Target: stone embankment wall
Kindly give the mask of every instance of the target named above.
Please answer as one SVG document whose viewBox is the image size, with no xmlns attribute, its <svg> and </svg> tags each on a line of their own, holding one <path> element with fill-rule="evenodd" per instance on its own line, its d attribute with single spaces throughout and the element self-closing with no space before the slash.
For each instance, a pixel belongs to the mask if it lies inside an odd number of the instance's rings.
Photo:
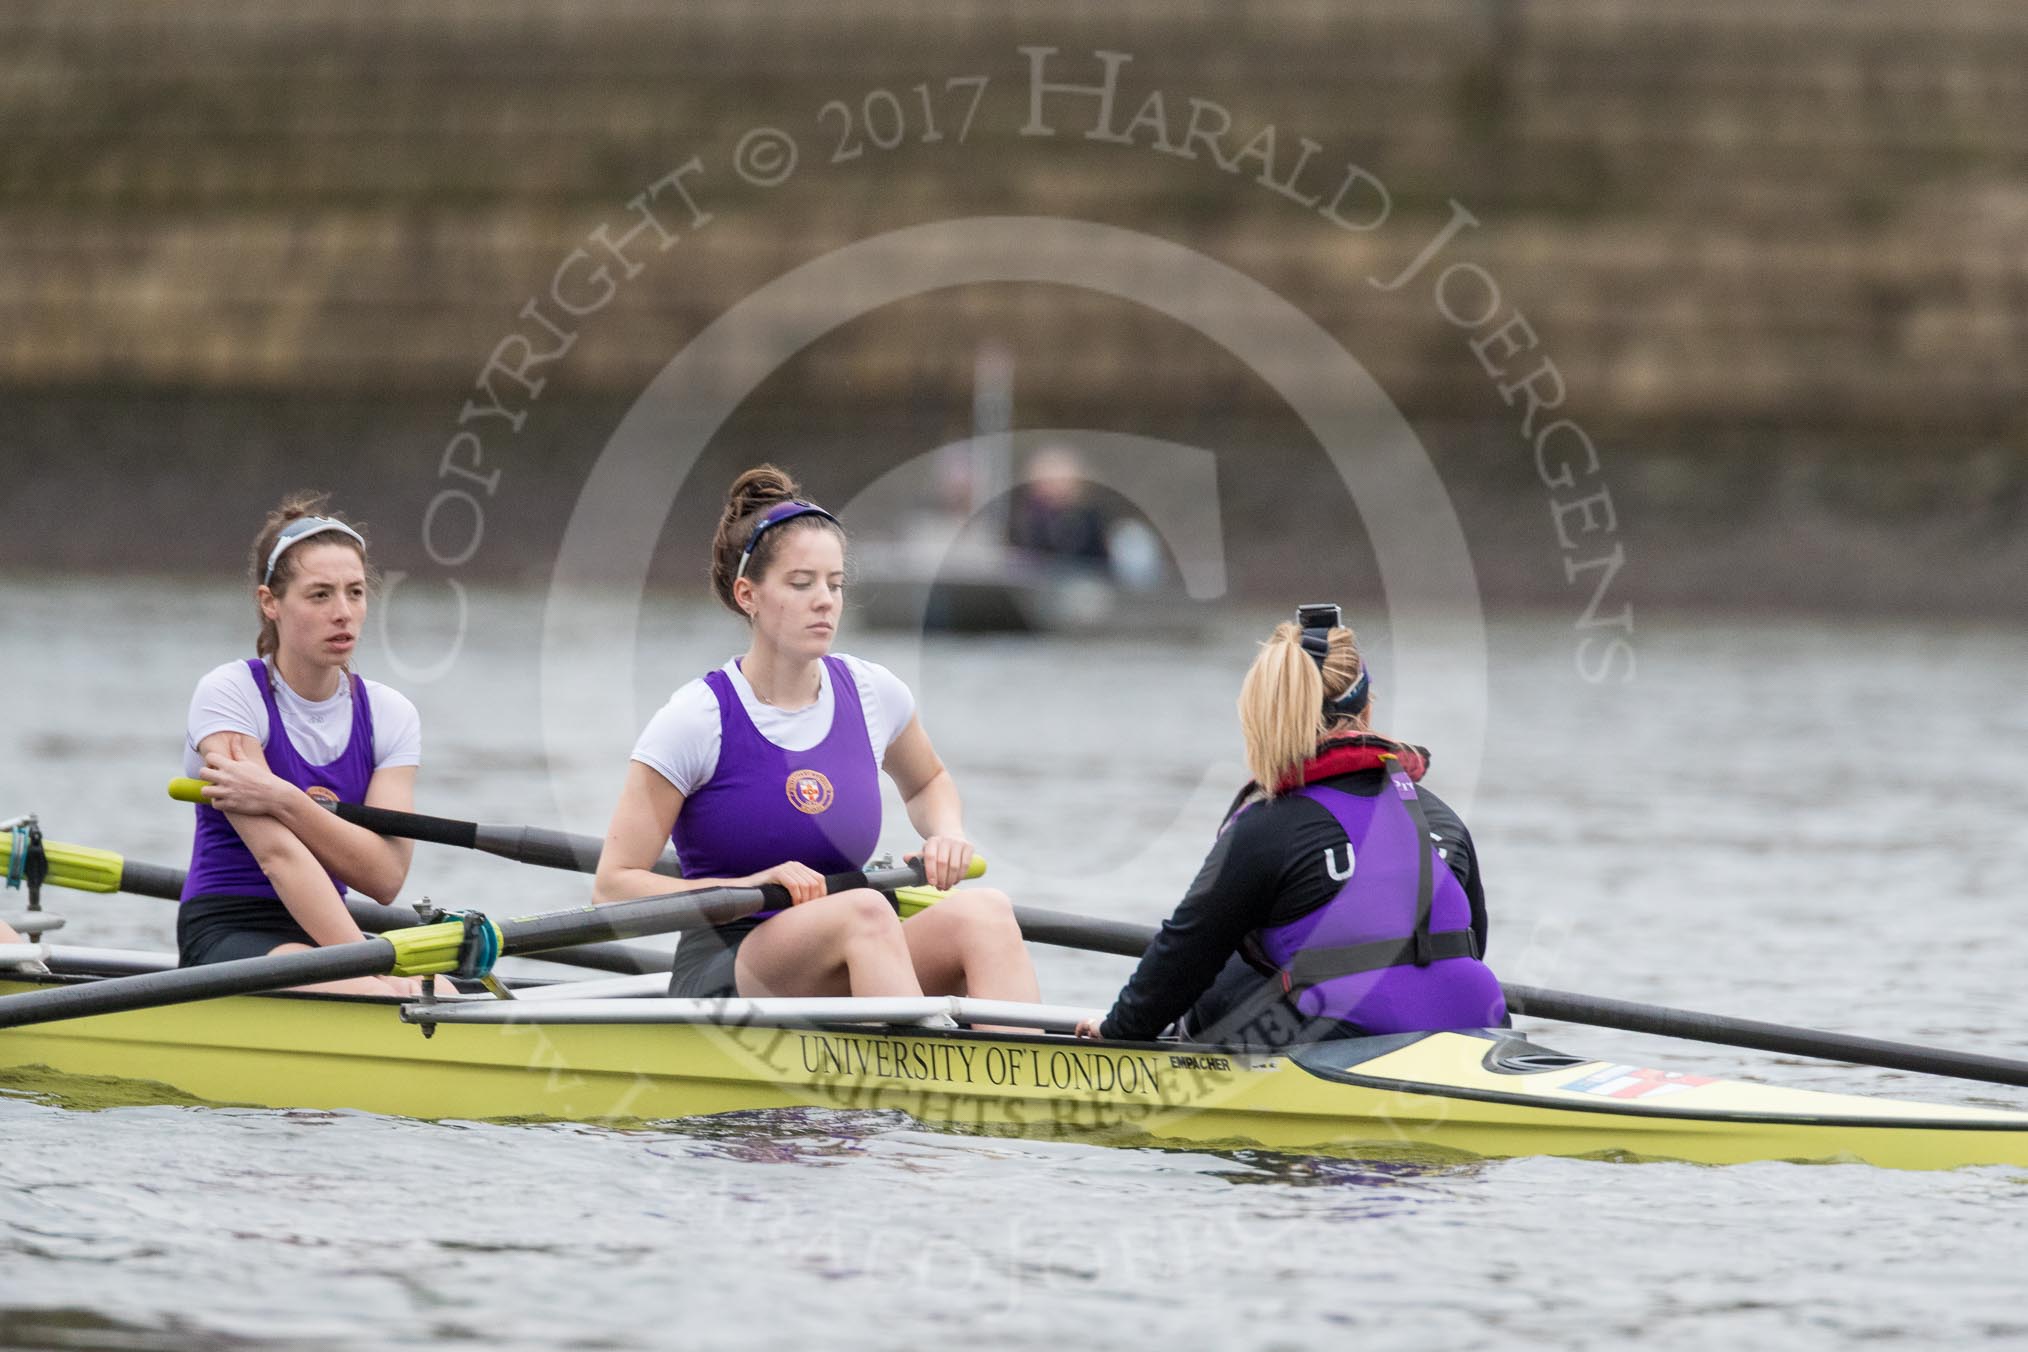
<svg viewBox="0 0 2028 1352">
<path fill-rule="evenodd" d="M 224 463 L 268 497 L 274 453 L 295 454 L 306 473 L 404 478 L 375 504 L 409 511 L 489 354 L 593 230 L 625 226 L 628 200 L 698 154 L 705 168 L 683 184 L 712 215 L 583 326 L 505 458 L 563 489 L 645 381 L 718 314 L 790 268 L 891 228 L 1006 212 L 1102 222 L 1187 245 L 1292 299 L 1355 355 L 1427 440 L 1477 539 L 1540 553 L 1543 505 L 1507 507 L 1533 480 L 1518 422 L 1429 282 L 1381 290 L 1462 207 L 1476 218 L 1445 258 L 1475 262 L 1500 286 L 1500 320 L 1520 311 L 1663 557 L 1767 510 L 1837 535 L 1843 523 L 1947 522 L 1969 558 L 2016 549 L 2028 469 L 2028 10 L 2007 0 L 1656 4 L 1649 0 L 1276 0 L 1112 5 L 1094 14 L 1032 4 L 426 0 L 403 4 L 74 1 L 9 5 L 0 18 L 0 452 L 19 506 L 47 500 L 64 473 L 145 479 L 158 504 L 174 501 L 191 465 Z M 761 386 L 726 454 L 815 445 L 840 483 L 967 429 L 978 344 L 1001 340 L 1017 354 L 1017 422 L 1112 427 L 1219 444 L 1237 457 L 1229 515 L 1274 514 L 1276 475 L 1316 471 L 1299 429 L 1266 384 L 1201 336 L 1119 300 L 1034 286 L 980 286 L 868 316 L 819 342 Z M 1120 51 L 1115 130 L 1160 92 L 1167 126 L 1094 140 L 1096 99 L 1049 95 L 1050 136 L 1031 135 L 1033 62 L 1021 46 L 1050 46 L 1048 79 L 1093 84 Z M 729 171 L 737 138 L 761 123 L 793 131 L 803 156 L 788 182 L 759 189 Z M 0 561 L 84 563 L 37 518 L 8 521 Z M 1697 565 L 1647 584 L 1663 599 L 1725 599 L 1724 567 Z M 890 152 L 869 141 L 869 93 L 893 93 L 907 132 Z M 1352 229 L 1296 199 L 1332 196 L 1353 163 L 1386 187 L 1385 221 L 1370 183 L 1336 200 Z M 1230 132 L 1184 156 L 1194 99 L 1230 117 Z M 964 144 L 955 127 L 974 75 L 988 80 Z M 748 381 L 759 351 L 726 357 L 725 382 Z M 553 529 L 537 493 L 520 526 Z M 841 136 L 857 135 L 863 153 L 832 164 Z M 1293 172 L 1305 138 L 1319 146 L 1299 182 Z"/>
</svg>

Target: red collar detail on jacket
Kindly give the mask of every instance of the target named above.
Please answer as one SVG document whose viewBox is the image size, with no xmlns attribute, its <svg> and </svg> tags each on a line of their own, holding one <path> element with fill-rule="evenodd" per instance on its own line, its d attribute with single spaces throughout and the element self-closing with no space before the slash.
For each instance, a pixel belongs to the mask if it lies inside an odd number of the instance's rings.
<svg viewBox="0 0 2028 1352">
<path fill-rule="evenodd" d="M 1427 771 L 1429 754 L 1423 749 L 1392 742 L 1371 734 L 1360 734 L 1353 737 L 1332 739 L 1323 744 L 1317 755 L 1306 761 L 1299 770 L 1281 782 L 1276 789 L 1279 794 L 1334 776 L 1383 767 L 1382 753 L 1398 756 L 1411 779 L 1419 781 Z"/>
</svg>

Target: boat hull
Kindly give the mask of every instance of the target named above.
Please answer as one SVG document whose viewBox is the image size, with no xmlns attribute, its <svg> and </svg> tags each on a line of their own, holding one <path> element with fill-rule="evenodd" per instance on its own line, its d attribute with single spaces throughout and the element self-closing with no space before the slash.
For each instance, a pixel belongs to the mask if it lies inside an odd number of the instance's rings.
<svg viewBox="0 0 2028 1352">
<path fill-rule="evenodd" d="M 43 1089 L 74 1106 L 184 1100 L 281 1108 L 352 1109 L 423 1118 L 637 1121 L 795 1107 L 901 1111 L 927 1123 L 997 1134 L 1068 1136 L 1111 1143 L 1239 1146 L 1366 1157 L 1573 1155 L 1671 1159 L 1713 1164 L 1766 1160 L 1851 1160 L 1909 1169 L 2028 1163 L 2028 1115 L 1709 1081 L 1547 1053 L 1507 1033 L 1445 1033 L 1322 1043 L 1293 1055 L 1245 1054 L 1196 1047 L 1073 1043 L 1061 1038 L 857 1027 L 736 1027 L 690 1024 L 441 1024 L 431 1037 L 402 1021 L 392 1001 L 282 994 L 236 998 L 0 1031 L 0 1087 Z M 0 996 L 33 986 L 0 981 Z"/>
</svg>

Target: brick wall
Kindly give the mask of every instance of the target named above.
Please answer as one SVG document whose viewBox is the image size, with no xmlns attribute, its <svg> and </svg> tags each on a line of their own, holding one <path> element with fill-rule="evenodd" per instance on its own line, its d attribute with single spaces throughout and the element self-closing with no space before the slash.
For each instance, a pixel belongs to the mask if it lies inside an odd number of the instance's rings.
<svg viewBox="0 0 2028 1352">
<path fill-rule="evenodd" d="M 826 98 L 976 69 L 994 80 L 974 142 L 959 156 L 912 145 L 861 171 L 811 167 L 770 199 L 729 179 L 711 185 L 727 214 L 602 316 L 568 373 L 582 390 L 636 389 L 684 337 L 769 276 L 880 229 L 964 213 L 1007 211 L 1101 219 L 1189 244 L 1264 281 L 1341 335 L 1412 416 L 1499 409 L 1426 291 L 1385 296 L 1360 282 L 1399 266 L 1460 199 L 1482 219 L 1468 246 L 1531 317 L 1593 421 L 1626 433 L 1708 422 L 1804 428 L 1950 427 L 1978 437 L 2019 432 L 2028 405 L 2028 11 L 2010 3 L 1652 3 L 1600 0 L 1114 6 L 1101 22 L 1023 5 L 534 3 L 451 0 L 392 6 L 72 2 L 0 9 L 0 386 L 129 384 L 216 389 L 458 390 L 567 252 L 642 186 L 694 151 L 722 161 L 737 132 L 760 120 L 798 127 L 812 161 L 835 135 L 813 116 Z M 1322 164 L 1356 160 L 1389 184 L 1396 210 L 1384 230 L 1353 236 L 1206 162 L 1072 140 L 1025 141 L 1025 40 L 1059 46 L 1066 78 L 1095 72 L 1094 47 L 1131 51 L 1122 100 L 1163 89 L 1178 121 L 1191 94 L 1223 102 L 1243 137 L 1266 122 L 1325 144 Z M 1023 350 L 1026 383 L 1063 402 L 1176 399 L 1262 397 L 1219 368 L 1225 358 L 1107 300 L 1063 298 L 1041 306 L 1004 292 L 962 297 L 936 325 L 1010 333 Z M 961 398 L 970 372 L 917 324 L 817 353 L 798 378 L 814 400 Z"/>
</svg>

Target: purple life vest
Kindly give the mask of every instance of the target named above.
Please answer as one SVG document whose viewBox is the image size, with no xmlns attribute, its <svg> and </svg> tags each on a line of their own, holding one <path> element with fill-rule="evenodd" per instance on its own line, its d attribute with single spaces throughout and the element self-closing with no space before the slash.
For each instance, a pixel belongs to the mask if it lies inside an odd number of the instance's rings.
<svg viewBox="0 0 2028 1352">
<path fill-rule="evenodd" d="M 727 672 L 714 669 L 703 678 L 719 703 L 721 739 L 717 765 L 710 779 L 685 799 L 671 835 L 686 877 L 737 878 L 793 860 L 825 874 L 862 869 L 878 844 L 882 815 L 878 766 L 870 741 L 857 684 L 849 668 L 835 656 L 823 657 L 833 695 L 832 725 L 822 741 L 805 751 L 788 751 L 767 739 L 751 721 Z"/>
<path fill-rule="evenodd" d="M 265 662 L 253 658 L 246 662 L 265 704 L 270 731 L 264 754 L 268 767 L 276 776 L 306 791 L 328 791 L 341 802 L 362 803 L 374 772 L 373 726 L 369 700 L 361 677 L 347 673 L 352 695 L 351 725 L 345 750 L 328 764 L 314 765 L 306 761 L 291 742 L 279 711 Z M 203 802 L 196 806 L 196 826 L 189 868 L 181 895 L 183 901 L 202 896 L 280 898 L 225 813 Z M 330 877 L 341 899 L 346 894 L 346 885 L 334 875 Z"/>
<path fill-rule="evenodd" d="M 1346 833 L 1348 845 L 1327 855 L 1326 869 L 1343 884 L 1327 904 L 1289 923 L 1256 932 L 1252 944 L 1281 974 L 1285 988 L 1303 1015 L 1344 1020 L 1371 1034 L 1497 1027 L 1507 1016 L 1500 983 L 1476 953 L 1468 896 L 1429 838 L 1413 781 L 1397 760 L 1388 760 L 1388 785 L 1371 798 L 1311 784 L 1294 792 L 1326 807 Z"/>
</svg>

